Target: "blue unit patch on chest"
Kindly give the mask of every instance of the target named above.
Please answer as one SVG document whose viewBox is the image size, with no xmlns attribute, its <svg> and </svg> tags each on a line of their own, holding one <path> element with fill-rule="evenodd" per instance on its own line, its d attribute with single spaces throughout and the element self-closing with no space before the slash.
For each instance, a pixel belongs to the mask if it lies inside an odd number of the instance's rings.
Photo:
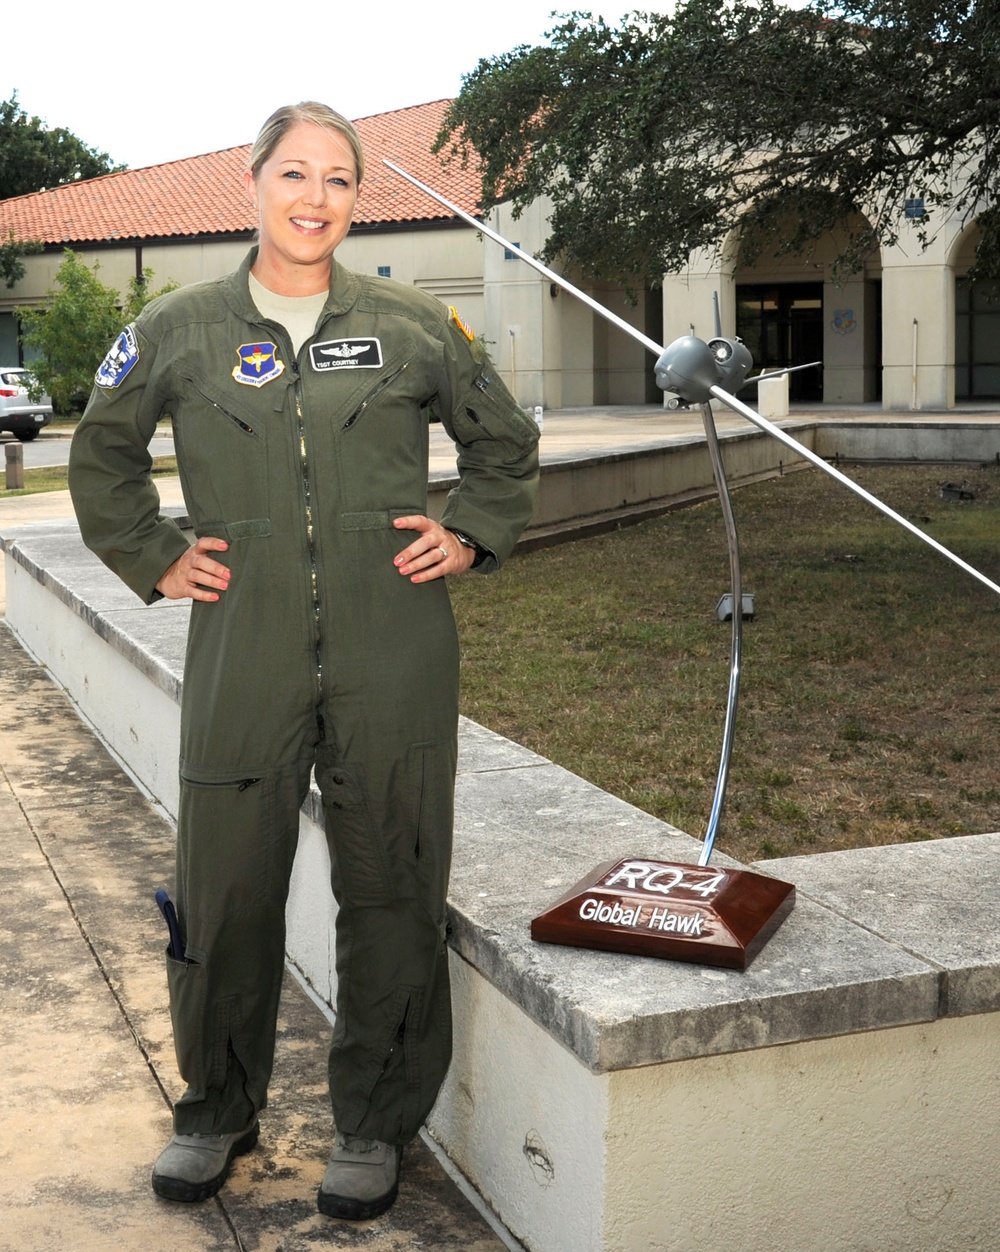
<svg viewBox="0 0 1000 1252">
<path fill-rule="evenodd" d="M 238 365 L 232 370 L 232 377 L 238 383 L 258 388 L 279 377 L 285 371 L 285 363 L 278 358 L 276 346 L 272 341 L 240 345 L 236 350 L 239 361 Z"/>
</svg>

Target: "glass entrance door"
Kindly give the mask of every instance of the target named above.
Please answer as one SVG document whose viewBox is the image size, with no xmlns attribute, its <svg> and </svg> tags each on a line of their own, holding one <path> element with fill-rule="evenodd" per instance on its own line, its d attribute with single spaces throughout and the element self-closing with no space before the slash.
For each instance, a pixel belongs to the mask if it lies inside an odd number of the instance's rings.
<svg viewBox="0 0 1000 1252">
<path fill-rule="evenodd" d="M 737 335 L 743 340 L 753 356 L 756 368 L 763 370 L 774 370 L 823 360 L 823 287 L 821 283 L 788 283 L 764 285 L 738 284 L 736 289 L 737 303 Z M 821 366 L 791 374 L 789 378 L 789 398 L 800 401 L 822 401 L 822 370 Z"/>
</svg>

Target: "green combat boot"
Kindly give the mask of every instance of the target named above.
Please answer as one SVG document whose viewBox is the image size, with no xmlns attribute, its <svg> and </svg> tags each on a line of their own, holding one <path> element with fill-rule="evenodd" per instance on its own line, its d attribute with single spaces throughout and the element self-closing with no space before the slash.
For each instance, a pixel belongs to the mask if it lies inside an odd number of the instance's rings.
<svg viewBox="0 0 1000 1252">
<path fill-rule="evenodd" d="M 221 1135 L 198 1134 L 173 1136 L 153 1167 L 151 1182 L 154 1192 L 162 1198 L 184 1202 L 200 1202 L 216 1194 L 227 1180 L 232 1160 L 252 1150 L 258 1141 L 259 1123 L 255 1120 L 249 1129 L 231 1134 Z"/>
<path fill-rule="evenodd" d="M 391 1206 L 397 1197 L 401 1148 L 381 1141 L 342 1134 L 338 1132 L 326 1171 L 318 1193 L 318 1207 L 320 1212 L 328 1216 L 354 1220 L 366 1220 L 379 1216 Z"/>
</svg>

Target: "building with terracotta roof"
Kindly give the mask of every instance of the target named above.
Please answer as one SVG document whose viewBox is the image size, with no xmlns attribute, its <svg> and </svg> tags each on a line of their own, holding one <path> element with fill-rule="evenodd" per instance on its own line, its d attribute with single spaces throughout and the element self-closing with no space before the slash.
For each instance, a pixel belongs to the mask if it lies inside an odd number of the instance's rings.
<svg viewBox="0 0 1000 1252">
<path fill-rule="evenodd" d="M 594 373 L 594 350 L 605 356 L 606 331 L 582 305 L 569 311 L 571 300 L 560 303 L 535 272 L 519 261 L 504 261 L 502 250 L 382 164 L 389 157 L 471 215 L 478 216 L 476 169 L 447 164 L 431 151 L 449 101 L 440 100 L 355 121 L 366 153 L 366 168 L 351 233 L 338 250 L 338 259 L 350 268 L 411 283 L 454 305 L 489 346 L 522 403 L 555 405 L 644 399 L 647 389 L 644 353 L 618 331 L 609 331 L 621 341 L 611 366 Z M 11 290 L 0 289 L 0 362 L 21 360 L 15 307 L 44 304 L 67 247 L 97 266 L 100 281 L 124 290 L 129 278 L 151 268 L 154 288 L 171 281 L 181 285 L 218 276 L 237 268 L 251 242 L 257 219 L 242 185 L 251 144 L 140 169 L 119 172 L 0 202 L 0 237 L 42 241 L 43 253 L 25 258 L 25 277 Z M 545 216 L 530 214 L 510 228 L 516 241 L 530 228 L 531 247 L 539 248 L 544 237 Z M 564 337 L 568 346 L 569 371 L 552 367 Z M 564 333 L 556 307 L 569 312 Z M 545 367 L 543 347 L 548 349 L 550 365 Z"/>
<path fill-rule="evenodd" d="M 179 244 L 249 238 L 257 221 L 242 184 L 251 144 L 135 170 L 121 171 L 0 202 L 0 230 L 17 238 L 42 240 L 48 247 L 108 247 Z M 470 213 L 476 212 L 478 181 L 475 170 L 448 166 L 430 152 L 449 102 L 442 100 L 356 121 L 366 154 L 367 168 L 355 215 L 355 232 L 457 224 L 459 220 L 382 165 L 383 156 L 396 160 L 420 178 L 433 180 L 452 201 Z"/>
<path fill-rule="evenodd" d="M 760 366 L 773 368 L 819 360 L 823 366 L 790 375 L 792 399 L 839 404 L 880 399 L 887 409 L 943 409 L 961 400 L 1000 396 L 1000 315 L 997 303 L 967 284 L 979 226 L 947 222 L 926 251 L 905 232 L 896 246 L 873 249 L 862 270 L 842 284 L 832 276 L 839 246 L 835 236 L 816 244 L 807 256 L 761 256 L 751 268 L 740 263 L 738 238 L 713 255 L 692 256 L 685 272 L 664 278 L 662 293 L 640 278 L 634 305 L 620 287 L 571 279 L 658 344 L 692 332 L 711 338 L 718 306 L 724 331 L 742 336 Z M 368 164 L 352 229 L 337 255 L 347 267 L 417 285 L 455 307 L 487 343 L 501 373 L 522 404 L 551 407 L 659 402 L 648 351 L 384 166 L 388 156 L 470 214 L 477 216 L 477 171 L 445 163 L 431 151 L 449 101 L 437 101 L 358 120 Z M 43 304 L 67 246 L 100 266 L 101 281 L 124 289 L 129 277 L 150 267 L 154 286 L 213 278 L 237 267 L 252 239 L 255 217 L 242 185 L 249 145 L 142 169 L 122 172 L 0 202 L 0 238 L 41 239 L 45 251 L 26 260 L 26 277 L 11 291 L 0 290 L 0 364 L 20 360 L 15 306 Z M 539 253 L 548 233 L 546 205 L 540 200 L 515 221 L 503 205 L 490 216 L 494 229 L 529 252 Z"/>
</svg>

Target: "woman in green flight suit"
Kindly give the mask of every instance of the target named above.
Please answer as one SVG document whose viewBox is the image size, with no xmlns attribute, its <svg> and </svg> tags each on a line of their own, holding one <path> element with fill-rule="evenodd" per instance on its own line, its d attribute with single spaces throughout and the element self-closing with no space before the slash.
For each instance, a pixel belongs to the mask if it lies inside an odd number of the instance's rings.
<svg viewBox="0 0 1000 1252">
<path fill-rule="evenodd" d="M 108 352 L 72 448 L 70 483 L 85 542 L 148 603 L 162 596 L 192 599 L 182 712 L 176 896 L 186 946 L 183 959 L 167 958 L 176 1052 L 186 1091 L 174 1108 L 175 1133 L 153 1169 L 153 1187 L 162 1197 L 203 1200 L 223 1186 L 233 1158 L 254 1147 L 271 1071 L 284 950 L 284 910 L 299 821 L 313 767 L 322 793 L 337 903 L 337 1017 L 330 1054 L 330 1086 L 337 1136 L 318 1199 L 321 1212 L 363 1219 L 384 1211 L 396 1197 L 401 1147 L 414 1136 L 436 1097 L 450 1058 L 450 1017 L 445 930 L 456 755 L 458 651 L 444 577 L 475 567 L 489 573 L 508 555 L 530 514 L 537 481 L 537 430 L 496 377 L 492 365 L 456 314 L 413 288 L 348 272 L 332 256 L 350 227 L 364 158 L 354 127 L 325 106 L 310 103 L 278 110 L 261 129 L 244 182 L 259 216 L 259 244 L 232 276 L 177 291 L 152 303 Z M 159 509 L 147 447 L 158 420 L 173 421 L 179 469 L 196 541 L 193 545 Z M 432 409 L 456 442 L 460 480 L 439 523 L 426 517 L 428 421 Z"/>
</svg>

